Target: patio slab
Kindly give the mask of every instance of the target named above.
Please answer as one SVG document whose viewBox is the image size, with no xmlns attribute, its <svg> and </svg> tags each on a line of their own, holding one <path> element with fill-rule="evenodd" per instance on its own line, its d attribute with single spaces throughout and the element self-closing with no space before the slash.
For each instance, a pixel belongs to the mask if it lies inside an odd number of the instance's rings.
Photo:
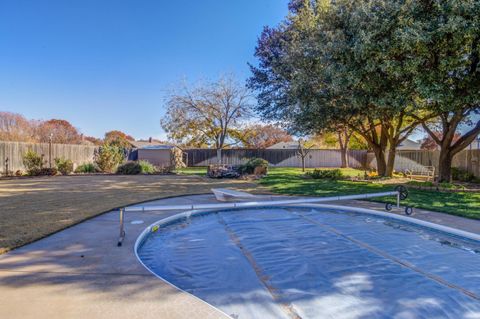
<svg viewBox="0 0 480 319">
<path fill-rule="evenodd" d="M 178 212 L 172 212 L 127 213 L 126 218 L 126 227 L 127 235 L 122 247 L 117 247 L 118 231 L 118 212 L 107 213 L 0 256 L 0 318 L 18 319 L 67 318 L 173 318 L 228 318 L 224 314 L 189 294 L 184 293 L 154 277 L 137 261 L 133 250 L 134 242 L 143 229 L 155 221 Z M 180 197 L 173 201 L 179 204 L 192 202 L 192 198 Z M 197 196 L 195 200 L 210 202 L 212 197 Z M 145 224 L 131 225 L 132 220 L 143 220 Z"/>
<path fill-rule="evenodd" d="M 480 220 L 476 220 L 458 216 L 451 215 L 444 213 L 435 212 L 422 209 L 415 208 L 414 213 L 411 217 L 421 220 L 454 228 L 477 234 L 480 234 Z M 342 205 L 358 207 L 377 210 L 384 211 L 385 209 L 385 204 L 381 203 L 362 201 L 357 200 L 355 201 L 341 201 L 335 202 L 335 204 Z M 399 211 L 392 210 L 391 213 L 398 214 L 403 214 L 403 210 Z"/>
</svg>

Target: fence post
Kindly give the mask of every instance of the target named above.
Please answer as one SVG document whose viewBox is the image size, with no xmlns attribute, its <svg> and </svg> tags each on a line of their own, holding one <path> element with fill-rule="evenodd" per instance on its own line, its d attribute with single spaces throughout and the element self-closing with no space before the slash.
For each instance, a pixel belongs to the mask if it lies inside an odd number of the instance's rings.
<svg viewBox="0 0 480 319">
<path fill-rule="evenodd" d="M 5 176 L 8 176 L 9 174 L 9 159 L 10 158 L 6 157 L 5 162 Z"/>
<path fill-rule="evenodd" d="M 120 227 L 119 238 L 117 244 L 118 247 L 122 246 L 123 241 L 125 237 L 124 222 L 124 208 L 120 208 L 119 211 L 120 223 Z"/>
<path fill-rule="evenodd" d="M 49 168 L 52 168 L 52 141 L 53 133 L 51 133 L 49 137 L 49 150 L 48 148 L 49 154 Z"/>
</svg>

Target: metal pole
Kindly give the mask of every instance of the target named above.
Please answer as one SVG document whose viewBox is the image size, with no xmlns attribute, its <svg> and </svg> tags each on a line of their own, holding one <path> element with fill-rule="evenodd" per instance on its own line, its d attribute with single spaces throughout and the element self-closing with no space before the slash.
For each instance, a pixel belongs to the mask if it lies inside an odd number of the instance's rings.
<svg viewBox="0 0 480 319">
<path fill-rule="evenodd" d="M 51 133 L 49 137 L 49 168 L 52 168 L 52 140 L 53 134 Z"/>
<path fill-rule="evenodd" d="M 397 192 L 397 208 L 400 208 L 400 192 Z"/>
<path fill-rule="evenodd" d="M 399 192 L 395 191 L 389 191 L 391 192 L 373 193 L 355 195 L 339 196 L 325 197 L 309 198 L 290 200 L 259 201 L 249 202 L 233 202 L 216 204 L 180 205 L 145 206 L 133 206 L 124 208 L 127 212 L 152 211 L 179 210 L 208 209 L 231 208 L 246 208 L 259 205 L 268 206 L 286 205 L 315 203 L 331 201 L 345 200 L 364 199 L 375 197 L 392 196 L 398 196 Z"/>
<path fill-rule="evenodd" d="M 123 241 L 125 237 L 124 222 L 124 209 L 122 208 L 121 207 L 119 211 L 120 223 L 120 230 L 119 237 L 117 245 L 118 247 L 122 246 Z"/>
</svg>

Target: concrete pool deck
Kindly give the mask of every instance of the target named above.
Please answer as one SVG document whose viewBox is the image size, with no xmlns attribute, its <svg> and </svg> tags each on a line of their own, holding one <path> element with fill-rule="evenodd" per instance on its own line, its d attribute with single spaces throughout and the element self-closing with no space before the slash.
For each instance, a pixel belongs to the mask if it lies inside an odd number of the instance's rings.
<svg viewBox="0 0 480 319">
<path fill-rule="evenodd" d="M 137 260 L 133 251 L 134 242 L 144 228 L 155 221 L 174 214 L 179 211 L 141 213 L 131 212 L 126 214 L 126 236 L 123 247 L 115 247 L 118 236 L 118 211 L 107 213 L 0 256 L 0 318 L 46 318 L 50 319 L 63 318 L 170 318 L 174 319 L 193 318 L 228 318 L 225 315 L 192 296 L 182 292 L 154 277 Z M 414 217 L 420 219 L 480 234 L 480 221 L 421 210 L 417 210 Z M 164 204 L 216 203 L 213 195 L 195 195 L 160 200 L 150 203 L 155 205 Z M 369 202 L 335 202 L 335 204 L 345 205 L 383 210 L 384 204 Z M 131 224 L 135 220 L 142 220 L 144 224 Z"/>
</svg>

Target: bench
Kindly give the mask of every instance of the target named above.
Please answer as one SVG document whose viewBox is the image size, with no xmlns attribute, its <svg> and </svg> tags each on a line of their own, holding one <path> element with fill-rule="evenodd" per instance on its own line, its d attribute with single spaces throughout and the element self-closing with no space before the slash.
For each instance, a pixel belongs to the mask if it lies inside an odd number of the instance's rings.
<svg viewBox="0 0 480 319">
<path fill-rule="evenodd" d="M 213 188 L 215 189 L 211 189 L 215 196 L 218 201 L 226 201 L 230 199 L 241 198 L 252 198 L 256 197 L 255 195 L 248 193 L 229 189 L 217 188 Z"/>
<path fill-rule="evenodd" d="M 430 181 L 434 181 L 435 173 L 435 167 L 433 166 L 424 166 L 420 168 L 410 169 L 405 170 L 405 172 L 406 176 L 412 180 L 412 179 L 416 179 Z"/>
</svg>

